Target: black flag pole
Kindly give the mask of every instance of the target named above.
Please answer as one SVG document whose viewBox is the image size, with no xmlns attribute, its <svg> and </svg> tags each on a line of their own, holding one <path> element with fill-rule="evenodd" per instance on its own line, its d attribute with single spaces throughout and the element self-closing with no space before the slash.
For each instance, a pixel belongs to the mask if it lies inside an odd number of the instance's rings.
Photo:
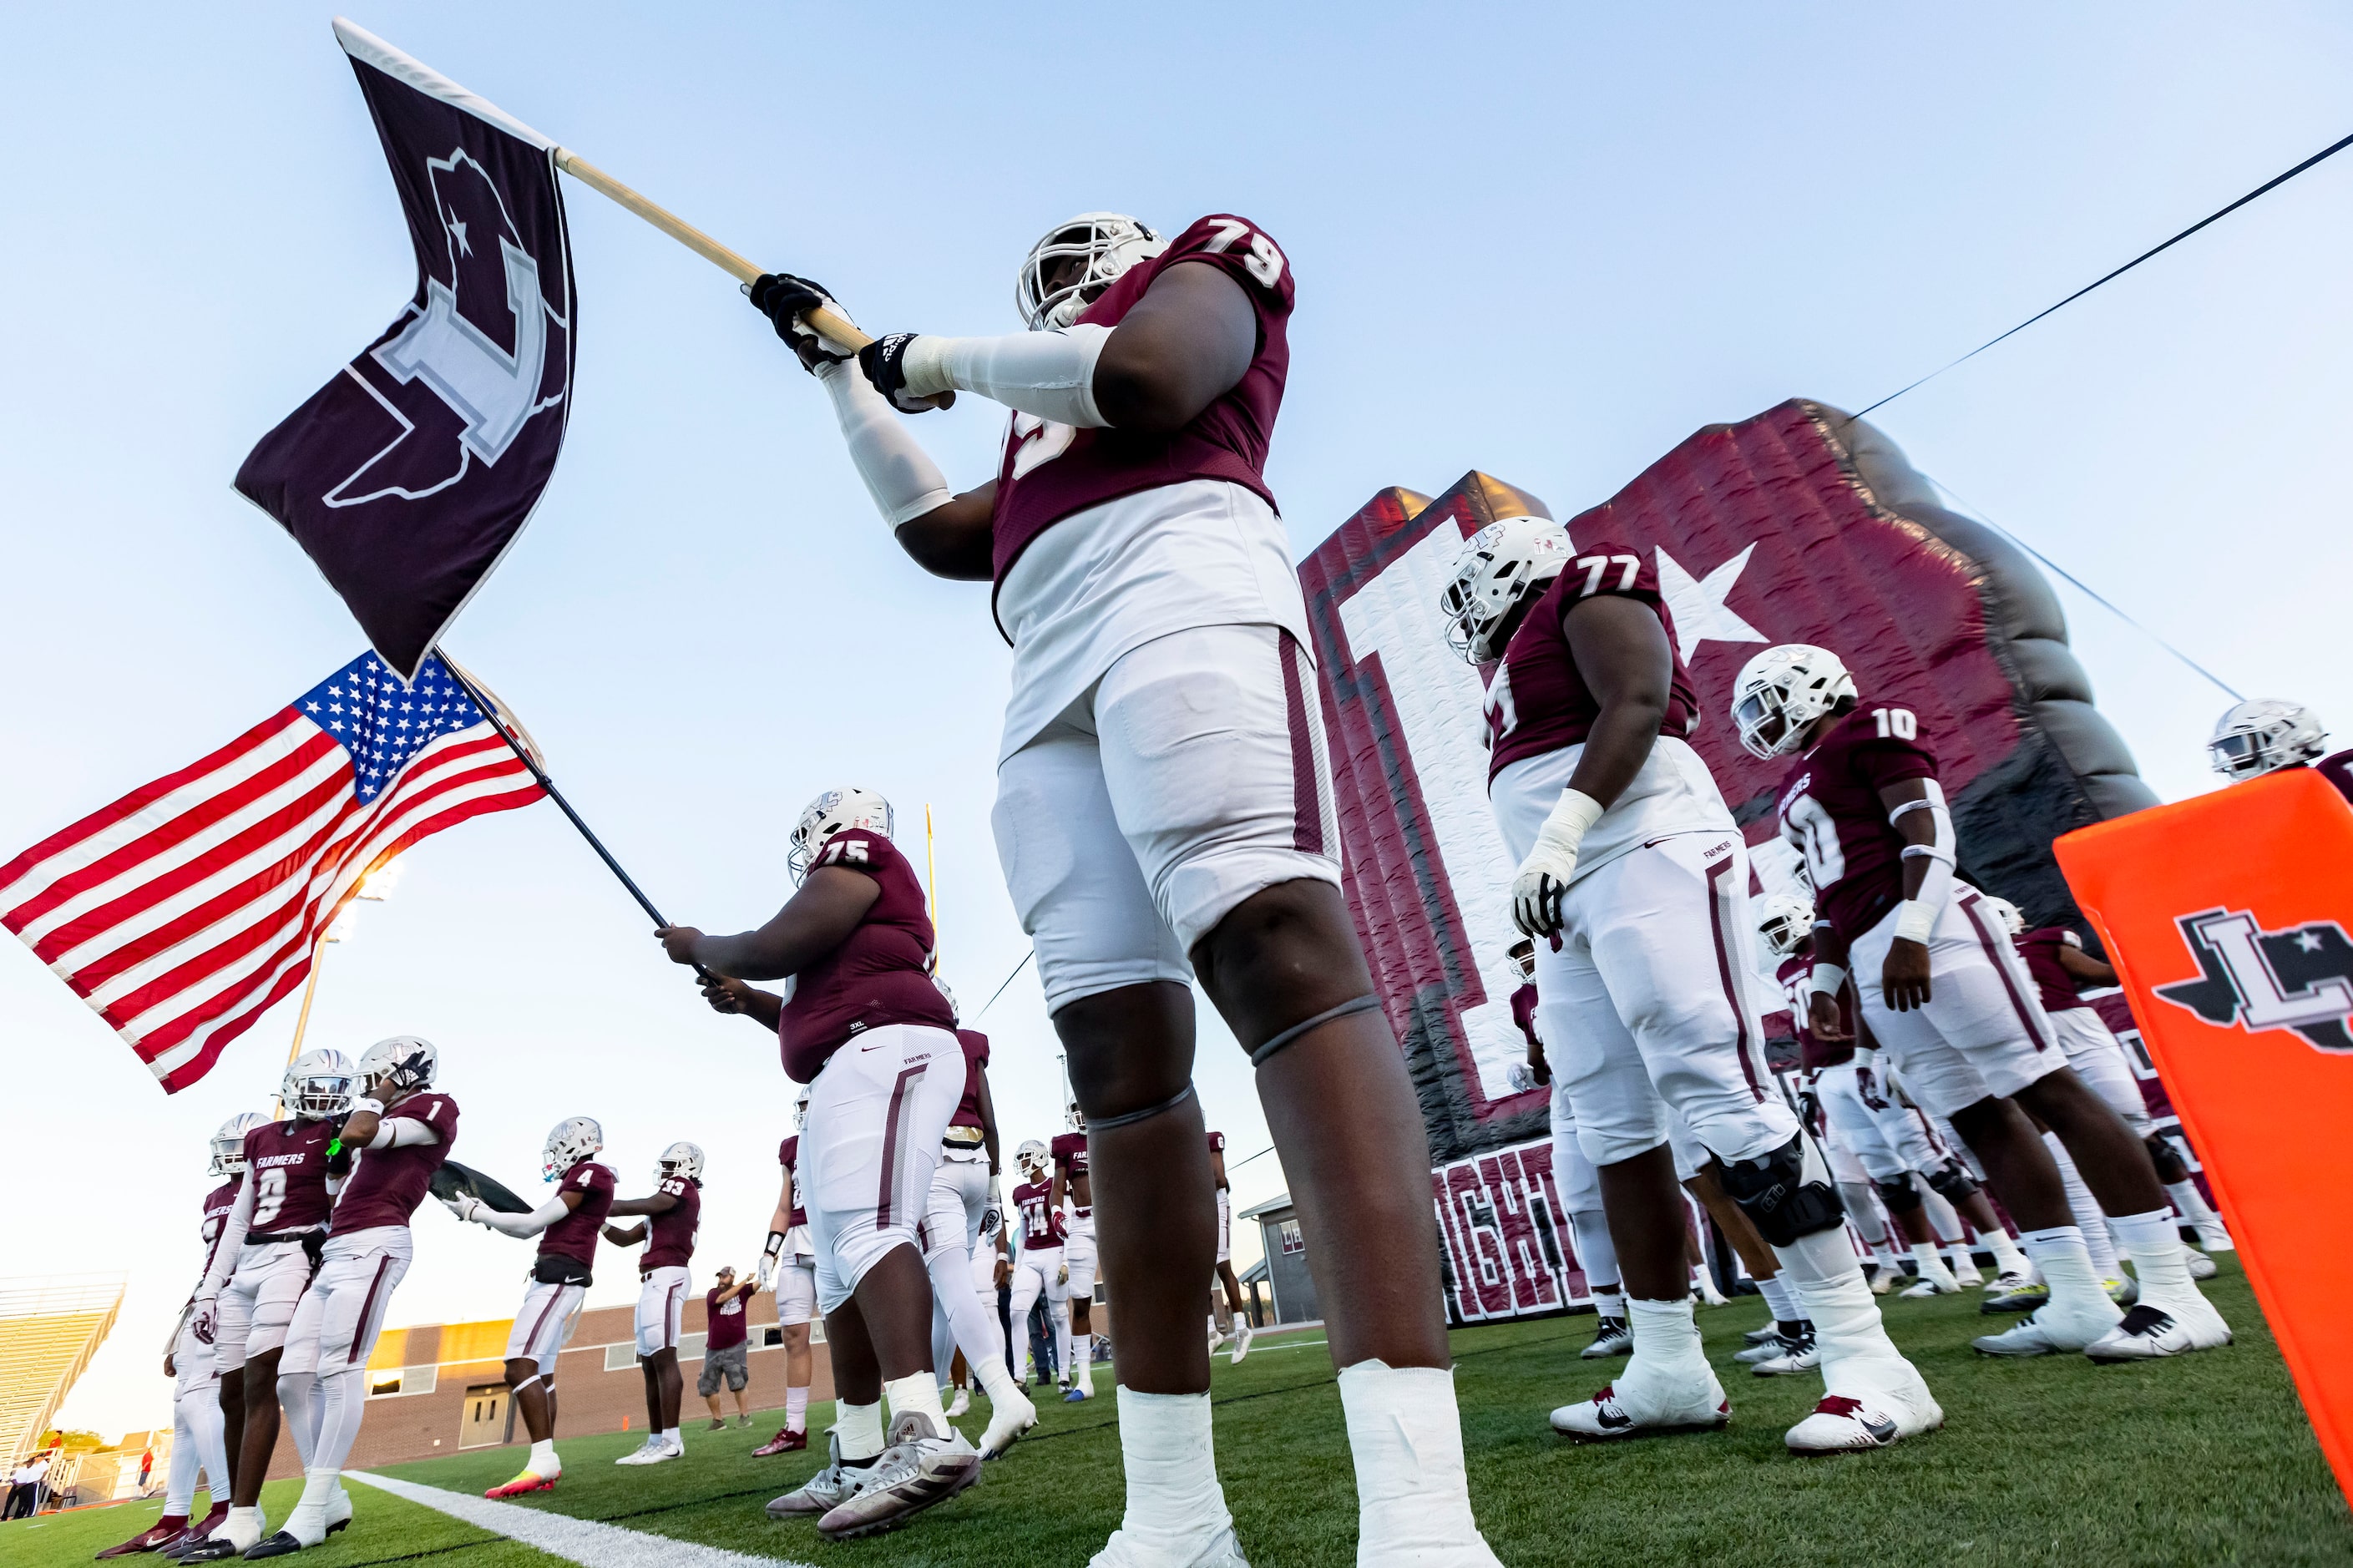
<svg viewBox="0 0 2353 1568">
<path fill-rule="evenodd" d="M 637 884 L 554 784 L 530 747 L 519 739 L 507 721 L 503 708 L 444 650 L 435 650 L 452 678 L 484 715 L 543 791 L 659 928 L 670 923 Z M 696 964 L 697 973 L 708 976 L 708 972 Z"/>
</svg>

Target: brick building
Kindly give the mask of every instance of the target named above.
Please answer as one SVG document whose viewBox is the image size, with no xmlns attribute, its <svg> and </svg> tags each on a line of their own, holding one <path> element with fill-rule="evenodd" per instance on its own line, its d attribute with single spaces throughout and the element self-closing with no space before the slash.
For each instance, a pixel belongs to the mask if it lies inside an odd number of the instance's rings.
<svg viewBox="0 0 2353 1568">
<path fill-rule="evenodd" d="M 367 1368 L 370 1391 L 363 1429 L 348 1462 L 354 1469 L 398 1464 L 477 1447 L 527 1441 L 505 1386 L 503 1355 L 512 1319 L 385 1329 Z M 557 1365 L 558 1437 L 645 1428 L 644 1384 L 635 1350 L 632 1305 L 586 1310 Z M 785 1403 L 785 1359 L 774 1300 L 763 1292 L 752 1298 L 747 1399 L 754 1410 L 779 1409 Z M 704 1300 L 698 1294 L 687 1302 L 680 1357 L 686 1387 L 681 1424 L 691 1426 L 707 1418 L 695 1389 L 706 1325 Z M 832 1399 L 829 1360 L 820 1348 L 814 1357 L 812 1403 Z M 300 1464 L 290 1441 L 280 1439 L 269 1471 L 272 1479 L 300 1475 Z M 823 1325 L 815 1323 L 812 1337 L 822 1346 Z M 733 1394 L 722 1394 L 732 1419 Z"/>
</svg>

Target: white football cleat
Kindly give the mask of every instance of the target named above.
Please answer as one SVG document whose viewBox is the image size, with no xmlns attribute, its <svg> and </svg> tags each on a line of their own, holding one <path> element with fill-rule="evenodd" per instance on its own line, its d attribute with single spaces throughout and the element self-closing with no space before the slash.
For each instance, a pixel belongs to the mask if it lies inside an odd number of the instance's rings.
<svg viewBox="0 0 2353 1568">
<path fill-rule="evenodd" d="M 1880 1261 L 1870 1279 L 1870 1288 L 1874 1295 L 1884 1295 L 1889 1293 L 1898 1280 L 1905 1278 L 1902 1269 L 1891 1261 Z"/>
<path fill-rule="evenodd" d="M 1017 1440 L 1038 1424 L 1037 1407 L 1018 1386 L 1009 1399 L 992 1403 L 990 1420 L 978 1445 L 978 1451 L 983 1460 L 997 1458 Z"/>
<path fill-rule="evenodd" d="M 959 1386 L 955 1389 L 953 1400 L 944 1411 L 945 1415 L 952 1418 L 961 1416 L 968 1412 L 972 1402 L 969 1388 Z"/>
<path fill-rule="evenodd" d="M 2036 1288 L 2036 1282 L 2031 1273 L 2018 1272 L 2000 1273 L 1986 1280 L 1982 1288 L 1987 1296 L 1992 1297 Z"/>
<path fill-rule="evenodd" d="M 972 1444 L 952 1429 L 943 1437 L 927 1415 L 912 1410 L 896 1417 L 889 1432 L 890 1447 L 859 1476 L 854 1493 L 819 1518 L 818 1532 L 828 1542 L 853 1539 L 897 1529 L 915 1514 L 952 1498 L 978 1481 L 982 1458 Z"/>
<path fill-rule="evenodd" d="M 1611 1356 L 1631 1354 L 1633 1343 L 1628 1321 L 1621 1317 L 1616 1318 L 1604 1316 L 1598 1320 L 1597 1332 L 1592 1342 L 1580 1351 L 1580 1359 L 1604 1359 Z"/>
<path fill-rule="evenodd" d="M 1198 1538 L 1173 1543 L 1145 1545 L 1125 1529 L 1115 1531 L 1103 1548 L 1090 1559 L 1089 1568 L 1250 1568 L 1229 1524 Z"/>
<path fill-rule="evenodd" d="M 1950 1262 L 1950 1270 L 1957 1282 L 1965 1289 L 1982 1285 L 1984 1275 L 1972 1258 L 1964 1252 L 1959 1254 Z"/>
<path fill-rule="evenodd" d="M 614 1463 L 619 1466 L 640 1466 L 661 1462 L 668 1459 L 681 1457 L 682 1450 L 674 1452 L 665 1441 L 657 1435 L 649 1433 L 639 1448 L 617 1458 Z"/>
<path fill-rule="evenodd" d="M 1809 1457 L 1888 1447 L 1902 1438 L 1933 1431 L 1943 1425 L 1944 1414 L 1916 1370 L 1903 1361 L 1848 1363 L 1841 1369 L 1841 1389 L 1829 1393 L 1813 1412 L 1785 1434 L 1789 1451 Z"/>
<path fill-rule="evenodd" d="M 2190 1278 L 2195 1281 L 2213 1278 L 2219 1269 L 2215 1260 L 2201 1250 L 2185 1247 L 2183 1251 L 2184 1259 Z"/>
<path fill-rule="evenodd" d="M 1729 1401 L 1711 1368 L 1700 1368 L 1704 1379 L 1687 1376 L 1678 1382 L 1659 1378 L 1665 1386 L 1653 1389 L 1637 1363 L 1615 1384 L 1606 1386 L 1588 1401 L 1556 1408 L 1549 1419 L 1554 1430 L 1580 1443 L 1722 1429 L 1730 1420 Z"/>
<path fill-rule="evenodd" d="M 1750 1364 L 1751 1373 L 1757 1377 L 1769 1377 L 1793 1375 L 1818 1369 L 1822 1363 L 1821 1352 L 1814 1336 L 1809 1335 L 1778 1356 L 1757 1361 Z"/>
<path fill-rule="evenodd" d="M 1811 1336 L 1803 1332 L 1794 1335 L 1783 1335 L 1777 1327 L 1763 1339 L 1755 1342 L 1735 1354 L 1736 1363 L 1751 1366 L 1787 1355 L 1810 1342 Z"/>
<path fill-rule="evenodd" d="M 1716 1286 L 1709 1268 L 1703 1267 L 1696 1269 L 1693 1290 L 1694 1297 L 1698 1303 L 1712 1308 L 1730 1305 L 1730 1300 Z"/>
<path fill-rule="evenodd" d="M 1923 1299 L 1962 1292 L 1963 1286 L 1950 1271 L 1941 1269 L 1933 1275 L 1924 1271 L 1916 1281 L 1900 1292 L 1900 1299 Z"/>
<path fill-rule="evenodd" d="M 2108 1333 L 2116 1322 L 2092 1312 L 2066 1313 L 2049 1302 L 2011 1329 L 1998 1334 L 1978 1337 L 1971 1342 L 1978 1352 L 1992 1356 L 2024 1357 L 2084 1351 Z"/>
<path fill-rule="evenodd" d="M 2084 1348 L 2084 1355 L 2100 1364 L 2164 1358 L 2232 1344 L 2232 1332 L 2216 1310 L 2198 1297 L 2195 1307 L 2185 1301 L 2177 1312 L 2160 1310 L 2145 1303 L 2134 1306 L 2113 1330 Z"/>
<path fill-rule="evenodd" d="M 1243 1361 L 1249 1352 L 1254 1335 L 1254 1330 L 1247 1317 L 1237 1317 L 1235 1321 L 1236 1325 L 1235 1342 L 1230 1354 L 1230 1363 L 1237 1364 Z"/>
<path fill-rule="evenodd" d="M 2235 1243 L 2225 1226 L 2218 1218 L 2212 1221 L 2198 1223 L 2193 1226 L 2200 1248 L 2208 1253 L 2235 1251 Z"/>
<path fill-rule="evenodd" d="M 2137 1301 L 2139 1294 L 2137 1279 L 2127 1277 L 2105 1279 L 2101 1282 L 2103 1289 L 2118 1307 L 2129 1307 Z"/>
</svg>

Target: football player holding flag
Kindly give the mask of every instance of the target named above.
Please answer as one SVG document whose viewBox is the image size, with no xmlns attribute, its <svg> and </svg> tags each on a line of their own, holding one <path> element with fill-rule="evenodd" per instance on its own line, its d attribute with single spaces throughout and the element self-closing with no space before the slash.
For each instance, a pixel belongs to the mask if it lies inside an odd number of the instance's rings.
<svg viewBox="0 0 2353 1568">
<path fill-rule="evenodd" d="M 154 1524 L 123 1542 L 97 1553 L 99 1560 L 168 1549 L 185 1539 L 192 1543 L 206 1537 L 227 1517 L 231 1489 L 213 1347 L 215 1325 L 212 1314 L 196 1312 L 193 1297 L 177 1321 L 164 1373 L 174 1378 L 174 1435 L 164 1511 Z M 234 1114 L 211 1138 L 208 1173 L 227 1178 L 203 1199 L 199 1235 L 206 1247 L 204 1272 L 208 1272 L 244 1178 L 244 1136 L 269 1120 L 256 1111 Z M 211 1495 L 211 1509 L 204 1519 L 192 1526 L 189 1518 L 200 1468 Z"/>
<path fill-rule="evenodd" d="M 1514 923 L 1535 942 L 1536 1024 L 1573 1108 L 1580 1147 L 1597 1168 L 1632 1325 L 1633 1353 L 1623 1373 L 1590 1400 L 1555 1411 L 1555 1429 L 1584 1442 L 1725 1426 L 1730 1405 L 1702 1350 L 1684 1272 L 1685 1211 L 1677 1178 L 1709 1174 L 1768 1243 L 1799 1321 L 1811 1321 L 1826 1395 L 1785 1437 L 1799 1454 L 1878 1448 L 1940 1426 L 1944 1415 L 1921 1376 L 1892 1344 L 1845 1234 L 1843 1209 L 1825 1163 L 1760 1067 L 1759 1016 L 1746 988 L 1748 862 L 1744 841 L 1704 762 L 1683 739 L 1700 717 L 1651 559 L 1606 538 L 1574 545 L 1560 523 L 1525 516 L 1495 521 L 1468 541 L 1439 603 L 1450 644 L 1472 665 L 1496 665 L 1485 695 L 1492 804 L 1504 841 L 1521 860 L 1512 889 Z M 1677 1153 L 1671 1133 L 1677 1117 L 1693 1147 Z"/>
<path fill-rule="evenodd" d="M 902 549 L 936 575 L 996 584 L 997 624 L 1014 648 L 1014 679 L 997 760 L 997 847 L 1088 1123 L 1102 1273 L 1120 1300 L 1120 1436 L 1128 1511 L 1095 1563 L 1241 1563 L 1209 1434 L 1209 1361 L 1195 1313 L 1218 1247 L 1206 1126 L 1193 1094 L 1193 973 L 1251 1058 L 1280 1158 L 1292 1173 L 1356 1465 L 1358 1560 L 1494 1564 L 1470 1514 L 1429 1190 L 1429 1139 L 1339 889 L 1339 832 L 1300 584 L 1262 468 L 1290 366 L 1292 265 L 1271 236 L 1243 216 L 1212 214 L 1166 240 L 1133 217 L 1092 211 L 1046 232 L 1018 269 L 1017 296 L 1028 331 L 996 337 L 884 337 L 848 360 L 799 321 L 830 298 L 806 279 L 765 275 L 750 293 L 829 392 L 854 463 Z M 1010 415 L 997 480 L 957 495 L 891 411 L 929 408 L 960 390 L 1003 403 Z"/>
<path fill-rule="evenodd" d="M 365 1371 L 394 1296 L 414 1257 L 409 1222 L 454 1143 L 459 1117 L 456 1101 L 437 1090 L 438 1048 L 419 1037 L 401 1036 L 380 1041 L 361 1056 L 355 1071 L 362 1089 L 336 1140 L 357 1162 L 339 1194 L 319 1265 L 292 1317 L 278 1376 L 278 1394 L 295 1431 L 312 1431 L 301 1497 L 280 1530 L 244 1554 L 248 1561 L 286 1554 L 317 1545 L 350 1520 L 353 1507 L 341 1484 L 341 1472 L 360 1431 L 366 1399 Z"/>
<path fill-rule="evenodd" d="M 798 890 L 765 926 L 728 936 L 675 925 L 656 933 L 672 961 L 709 972 L 704 994 L 715 1010 L 744 1015 L 775 1033 L 787 1077 L 810 1085 L 810 1104 L 795 1169 L 815 1248 L 815 1289 L 824 1316 L 839 1403 L 830 1462 L 805 1485 L 768 1504 L 771 1518 L 816 1517 L 820 1535 L 837 1541 L 890 1530 L 976 1483 L 984 1456 L 946 1421 L 932 1355 L 934 1289 L 920 1236 L 944 1136 L 965 1082 L 965 1057 L 954 1033 L 954 1013 L 929 973 L 934 938 L 920 879 L 892 841 L 892 809 L 881 795 L 856 788 L 828 790 L 804 809 L 792 833 L 789 862 Z M 1017 1413 L 999 1405 L 987 1440 L 989 1453 L 1012 1441 Z M 786 995 L 754 988 L 751 980 L 790 980 Z M 881 1410 L 887 1394 L 892 1416 L 886 1435 Z"/>
<path fill-rule="evenodd" d="M 655 1192 L 642 1199 L 617 1200 L 609 1209 L 608 1217 L 647 1216 L 639 1225 L 624 1227 L 607 1223 L 602 1232 L 605 1240 L 619 1247 L 648 1244 L 639 1262 L 640 1289 L 633 1326 L 645 1387 L 649 1421 L 648 1437 L 638 1449 L 615 1459 L 617 1464 L 640 1466 L 684 1457 L 680 1423 L 684 1384 L 677 1362 L 685 1300 L 691 1288 L 691 1260 L 698 1235 L 704 1154 L 700 1145 L 681 1140 L 666 1148 L 657 1163 Z"/>
<path fill-rule="evenodd" d="M 1253 1061 L 1271 1130 L 1296 1196 L 1349 1430 L 1360 1508 L 1359 1560 L 1482 1568 L 1494 1562 L 1471 1515 L 1446 1333 L 1425 1129 L 1340 890 L 1337 820 L 1303 596 L 1263 468 L 1287 374 L 1294 281 L 1288 257 L 1254 221 L 1215 213 L 1166 239 L 1133 217 L 1096 212 L 1057 225 L 1034 246 L 1017 274 L 1025 333 L 967 338 L 893 333 L 848 357 L 800 321 L 829 297 L 807 280 L 767 274 L 748 291 L 828 389 L 855 466 L 902 546 L 935 574 L 994 584 L 996 620 L 1015 651 L 994 818 L 1000 858 L 1089 1127 L 1101 1274 L 1120 1300 L 1119 1423 L 1128 1506 L 1098 1565 L 1241 1563 L 1214 1461 L 1198 1289 L 1213 1268 L 1215 1212 L 1203 1115 L 1192 1089 L 1194 973 Z M 892 412 L 935 407 L 960 391 L 994 399 L 1010 411 L 997 479 L 957 496 Z"/>
<path fill-rule="evenodd" d="M 336 1150 L 335 1126 L 352 1108 L 354 1066 L 340 1050 L 304 1051 L 285 1071 L 280 1092 L 287 1119 L 256 1125 L 243 1139 L 246 1175 L 195 1299 L 195 1310 L 216 1316 L 214 1349 L 232 1479 L 232 1508 L 210 1535 L 183 1554 L 185 1561 L 210 1562 L 241 1555 L 259 1543 L 267 1531 L 259 1495 L 281 1423 L 278 1375 L 290 1328 L 326 1239 L 334 1194 L 349 1164 Z M 306 1474 L 311 1462 L 315 1432 L 307 1417 L 288 1421 Z M 337 1528 L 349 1520 L 350 1504 L 337 1489 L 324 1528 Z"/>
<path fill-rule="evenodd" d="M 2100 1362 L 2168 1356 L 2230 1343 L 2230 1328 L 2195 1288 L 2157 1173 L 2134 1133 L 2066 1063 L 2023 963 L 1976 889 L 1956 878 L 1957 837 L 1924 725 L 1909 708 L 1863 703 L 1852 674 L 1829 649 L 1798 644 L 1771 647 L 1751 659 L 1738 677 L 1730 710 L 1743 745 L 1757 757 L 1792 759 L 1777 803 L 1783 835 L 1804 854 L 1819 909 L 1810 1006 L 1817 1032 L 1840 1035 L 1835 999 L 1852 972 L 1862 1023 L 1895 1061 L 1912 1095 L 1959 1132 L 2022 1230 L 2022 1244 L 2050 1286 L 2049 1303 L 2014 1329 L 1974 1342 L 1988 1355 L 2032 1355 L 2079 1351 Z M 2137 1269 L 2140 1302 L 2122 1317 L 2102 1289 L 2053 1160 L 2025 1113 L 2047 1126 L 2069 1152 Z"/>
<path fill-rule="evenodd" d="M 529 1286 L 505 1347 L 506 1380 L 532 1442 L 525 1466 L 514 1478 L 487 1490 L 485 1496 L 498 1500 L 554 1487 L 563 1468 L 554 1443 L 555 1417 L 554 1389 L 559 1353 L 573 1333 L 593 1278 L 595 1254 L 602 1226 L 615 1201 L 617 1173 L 593 1158 L 605 1145 L 600 1123 L 592 1118 L 573 1115 L 554 1124 L 543 1145 L 543 1179 L 556 1185 L 555 1194 L 537 1209 L 524 1214 L 501 1214 L 470 1194 L 443 1200 L 457 1216 L 517 1238 L 539 1237 Z"/>
</svg>

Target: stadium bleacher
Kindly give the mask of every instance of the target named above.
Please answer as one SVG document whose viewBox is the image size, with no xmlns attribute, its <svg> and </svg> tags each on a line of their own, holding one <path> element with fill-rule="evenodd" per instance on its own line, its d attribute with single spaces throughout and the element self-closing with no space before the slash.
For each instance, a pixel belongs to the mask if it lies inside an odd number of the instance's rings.
<svg viewBox="0 0 2353 1568">
<path fill-rule="evenodd" d="M 60 1405 L 116 1321 L 127 1282 L 120 1274 L 0 1279 L 0 1456 L 12 1464 L 37 1447 Z"/>
</svg>

